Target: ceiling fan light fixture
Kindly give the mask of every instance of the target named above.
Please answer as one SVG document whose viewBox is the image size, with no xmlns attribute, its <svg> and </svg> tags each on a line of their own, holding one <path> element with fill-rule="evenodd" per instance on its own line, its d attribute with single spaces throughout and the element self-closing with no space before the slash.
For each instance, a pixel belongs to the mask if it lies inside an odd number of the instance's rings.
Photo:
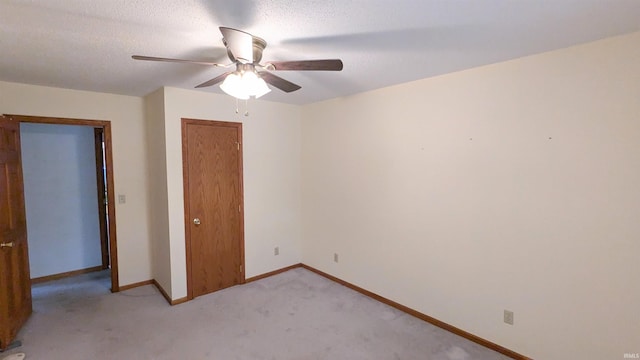
<svg viewBox="0 0 640 360">
<path fill-rule="evenodd" d="M 232 73 L 228 75 L 220 86 L 223 91 L 229 95 L 235 97 L 235 98 L 244 100 L 249 99 L 249 95 L 243 85 L 242 80 L 242 76 L 237 73 Z"/>
<path fill-rule="evenodd" d="M 257 88 L 254 90 L 255 98 L 258 98 L 270 92 L 271 90 L 266 83 L 262 78 L 259 78 L 258 80 Z"/>
<path fill-rule="evenodd" d="M 247 90 L 249 95 L 258 98 L 270 92 L 271 90 L 266 83 L 258 74 L 253 71 L 248 71 L 250 72 L 245 72 L 242 76 L 242 80 Z"/>
<path fill-rule="evenodd" d="M 240 72 L 235 72 L 228 75 L 220 86 L 223 91 L 229 95 L 242 100 L 246 100 L 251 97 L 258 98 L 270 92 L 271 90 L 263 79 L 254 71 L 244 71 Z"/>
<path fill-rule="evenodd" d="M 252 97 L 259 98 L 271 91 L 270 85 L 286 93 L 290 93 L 298 90 L 302 87 L 272 73 L 272 71 L 340 71 L 344 68 L 341 59 L 328 59 L 289 61 L 274 61 L 261 64 L 263 51 L 267 44 L 265 40 L 250 34 L 244 31 L 227 27 L 219 27 L 223 36 L 222 41 L 226 48 L 231 64 L 224 64 L 207 61 L 201 61 L 147 56 L 133 55 L 132 58 L 136 60 L 142 60 L 163 62 L 186 63 L 225 68 L 236 65 L 235 72 L 228 71 L 200 84 L 195 88 L 202 88 L 220 84 L 220 88 L 227 94 L 237 99 L 246 100 Z M 256 71 L 256 68 L 262 71 Z"/>
</svg>

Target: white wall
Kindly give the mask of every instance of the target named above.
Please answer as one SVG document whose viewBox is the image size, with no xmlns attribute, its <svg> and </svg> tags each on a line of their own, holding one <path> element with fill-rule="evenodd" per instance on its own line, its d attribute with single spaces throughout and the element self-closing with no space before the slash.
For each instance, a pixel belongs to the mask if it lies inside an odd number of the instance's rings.
<svg viewBox="0 0 640 360">
<path fill-rule="evenodd" d="M 638 352 L 640 341 L 638 309 L 640 302 L 640 220 L 640 32 L 594 43 L 305 106 L 302 125 L 303 262 L 458 327 L 536 359 L 617 359 L 627 352 Z M 515 311 L 515 326 L 502 323 L 503 308 Z M 333 263 L 333 252 L 340 253 L 340 263 Z"/>
<path fill-rule="evenodd" d="M 113 141 L 114 178 L 116 194 L 125 194 L 127 199 L 126 204 L 116 204 L 116 216 L 119 270 L 119 278 L 120 286 L 152 278 L 150 256 L 148 206 L 146 185 L 147 181 L 146 150 L 144 120 L 144 105 L 143 98 L 63 89 L 4 82 L 0 82 L 0 113 L 56 117 L 61 117 L 111 121 Z"/>
<path fill-rule="evenodd" d="M 181 132 L 181 118 L 243 122 L 244 207 L 245 221 L 245 274 L 248 278 L 300 262 L 301 209 L 300 186 L 300 107 L 291 105 L 253 100 L 249 102 L 250 117 L 235 114 L 235 100 L 229 96 L 172 88 L 164 88 L 168 202 L 171 255 L 171 298 L 176 299 L 186 296 L 186 265 Z M 275 246 L 280 246 L 280 255 L 274 256 L 273 250 Z"/>
<path fill-rule="evenodd" d="M 31 277 L 34 278 L 102 265 L 97 192 L 94 129 L 86 126 L 73 126 L 23 123 L 20 128 L 23 172 Z"/>
<path fill-rule="evenodd" d="M 148 157 L 148 171 L 149 177 L 147 193 L 149 201 L 150 238 L 152 252 L 152 267 L 153 277 L 166 292 L 171 293 L 171 260 L 168 221 L 167 179 L 165 129 L 164 122 L 164 89 L 162 88 L 145 97 L 145 114 Z"/>
</svg>

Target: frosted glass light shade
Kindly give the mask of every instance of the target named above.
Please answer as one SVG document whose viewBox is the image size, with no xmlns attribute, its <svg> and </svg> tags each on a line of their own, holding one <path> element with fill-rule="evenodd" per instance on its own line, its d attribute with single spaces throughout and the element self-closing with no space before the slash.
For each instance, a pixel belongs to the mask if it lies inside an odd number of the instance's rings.
<svg viewBox="0 0 640 360">
<path fill-rule="evenodd" d="M 247 92 L 242 83 L 242 78 L 239 74 L 233 73 L 228 75 L 220 86 L 223 91 L 229 95 L 239 99 L 248 99 L 249 97 Z"/>
<path fill-rule="evenodd" d="M 258 98 L 271 91 L 271 90 L 263 79 L 258 76 L 254 71 L 248 71 L 240 74 L 236 73 L 233 73 L 227 76 L 224 81 L 219 87 L 226 93 L 236 98 L 245 100 L 252 96 Z"/>
</svg>

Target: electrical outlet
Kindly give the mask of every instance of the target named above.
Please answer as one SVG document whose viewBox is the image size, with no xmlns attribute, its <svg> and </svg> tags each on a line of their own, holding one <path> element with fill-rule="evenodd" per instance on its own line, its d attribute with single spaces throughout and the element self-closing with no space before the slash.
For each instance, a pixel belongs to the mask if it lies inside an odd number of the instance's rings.
<svg viewBox="0 0 640 360">
<path fill-rule="evenodd" d="M 504 323 L 511 325 L 514 325 L 514 314 L 513 312 L 508 310 L 504 310 Z"/>
<path fill-rule="evenodd" d="M 338 263 L 339 259 L 339 258 L 337 253 L 334 253 L 334 262 Z"/>
<path fill-rule="evenodd" d="M 274 254 L 275 256 L 279 255 L 279 248 L 277 245 L 274 249 Z"/>
<path fill-rule="evenodd" d="M 119 194 L 118 197 L 118 203 L 121 204 L 125 204 L 126 202 L 126 195 L 122 194 Z"/>
</svg>

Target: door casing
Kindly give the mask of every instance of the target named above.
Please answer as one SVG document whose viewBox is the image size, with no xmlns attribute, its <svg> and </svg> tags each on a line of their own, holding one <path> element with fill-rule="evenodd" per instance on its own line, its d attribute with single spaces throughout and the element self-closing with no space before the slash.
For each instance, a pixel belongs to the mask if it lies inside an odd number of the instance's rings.
<svg viewBox="0 0 640 360">
<path fill-rule="evenodd" d="M 107 206 L 109 242 L 109 256 L 111 271 L 111 292 L 120 292 L 119 284 L 117 250 L 116 222 L 115 211 L 115 203 L 113 166 L 112 143 L 111 122 L 104 120 L 94 120 L 52 117 L 30 116 L 10 114 L 4 115 L 12 118 L 21 123 L 32 123 L 62 125 L 90 126 L 96 128 L 102 128 L 103 132 L 105 148 L 104 148 L 107 188 Z"/>
</svg>

